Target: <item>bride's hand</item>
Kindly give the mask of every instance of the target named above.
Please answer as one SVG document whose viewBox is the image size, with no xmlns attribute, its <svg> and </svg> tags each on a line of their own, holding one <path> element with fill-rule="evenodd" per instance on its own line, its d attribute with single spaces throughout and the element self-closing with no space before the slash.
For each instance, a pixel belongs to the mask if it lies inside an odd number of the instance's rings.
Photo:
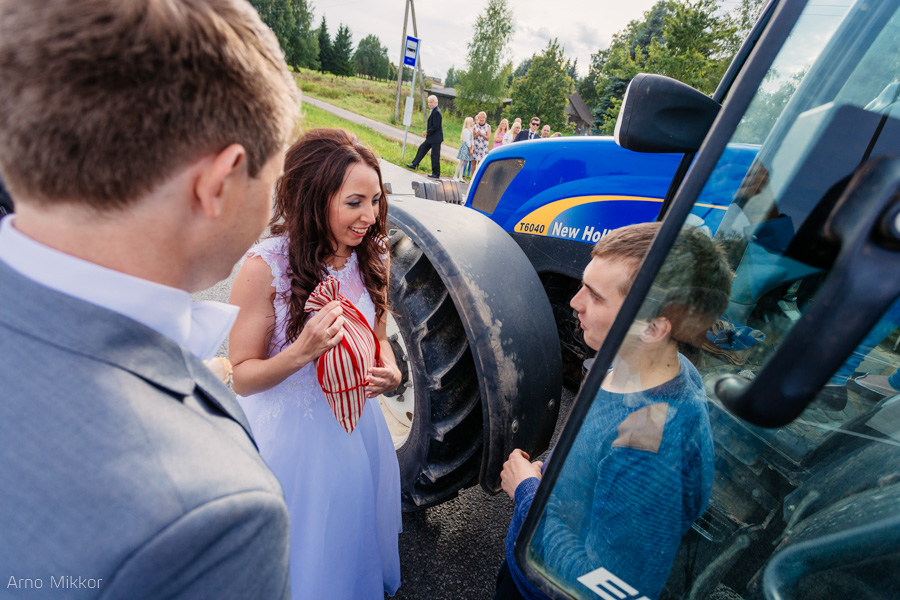
<svg viewBox="0 0 900 600">
<path fill-rule="evenodd" d="M 400 384 L 401 378 L 401 374 L 398 368 L 390 363 L 382 367 L 374 367 L 369 370 L 369 375 L 367 380 L 366 395 L 369 398 L 373 398 L 379 395 L 394 389 Z"/>
<path fill-rule="evenodd" d="M 309 363 L 340 343 L 344 334 L 343 330 L 344 318 L 342 314 L 342 308 L 339 301 L 334 301 L 327 304 L 306 322 L 297 339 L 289 348 L 298 356 L 301 365 Z"/>
</svg>

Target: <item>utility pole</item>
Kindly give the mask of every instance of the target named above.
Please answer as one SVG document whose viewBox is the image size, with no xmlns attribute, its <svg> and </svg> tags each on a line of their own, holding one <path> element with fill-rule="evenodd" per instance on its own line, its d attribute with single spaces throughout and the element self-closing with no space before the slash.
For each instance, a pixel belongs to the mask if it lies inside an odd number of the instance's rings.
<svg viewBox="0 0 900 600">
<path fill-rule="evenodd" d="M 407 25 L 411 0 L 406 0 L 403 30 L 401 46 L 400 60 L 398 62 L 398 78 L 396 91 L 395 108 L 393 116 L 394 122 L 395 124 L 399 117 L 399 113 L 400 99 L 404 67 L 404 60 L 406 51 L 407 37 Z"/>
<path fill-rule="evenodd" d="M 423 122 L 427 125 L 427 119 L 428 115 L 425 90 L 424 85 L 424 73 L 421 66 L 421 61 L 419 58 L 417 67 L 419 72 L 420 91 L 422 108 Z M 408 5 L 411 9 L 412 14 L 413 36 L 419 38 L 417 31 L 417 27 L 413 0 L 408 0 Z"/>
<path fill-rule="evenodd" d="M 419 39 L 416 20 L 413 0 L 406 0 L 401 51 L 400 60 L 398 64 L 398 78 L 395 99 L 394 122 L 396 123 L 399 117 L 399 111 L 403 76 L 404 66 L 403 62 L 406 55 L 407 33 L 407 29 L 410 12 L 412 13 L 413 37 Z M 417 67 L 419 78 L 419 87 L 421 99 L 423 122 L 427 123 L 427 99 L 424 84 L 424 72 L 421 66 L 421 60 L 419 56 Z"/>
<path fill-rule="evenodd" d="M 418 64 L 419 50 L 419 46 L 420 40 L 413 37 L 407 36 L 406 47 L 403 64 L 413 66 L 413 71 L 410 94 L 406 102 L 403 123 L 405 127 L 403 146 L 401 153 L 401 160 L 403 159 L 407 142 L 408 130 L 410 126 L 414 103 L 414 97 L 415 83 Z"/>
</svg>

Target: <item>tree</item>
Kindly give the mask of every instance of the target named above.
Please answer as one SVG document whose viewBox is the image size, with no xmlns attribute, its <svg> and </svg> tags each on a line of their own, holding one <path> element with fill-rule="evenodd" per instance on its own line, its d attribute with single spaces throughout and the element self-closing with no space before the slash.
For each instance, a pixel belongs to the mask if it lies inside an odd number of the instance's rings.
<svg viewBox="0 0 900 600">
<path fill-rule="evenodd" d="M 457 106 L 462 114 L 474 114 L 483 110 L 490 112 L 502 106 L 508 87 L 508 76 L 512 69 L 512 63 L 506 58 L 508 54 L 507 46 L 511 39 L 514 27 L 512 11 L 505 0 L 489 0 L 486 10 L 478 16 L 474 29 L 474 36 L 468 44 L 467 70 L 461 75 L 457 87 Z"/>
<path fill-rule="evenodd" d="M 736 38 L 739 44 L 746 38 L 758 19 L 766 3 L 766 0 L 741 0 L 740 5 L 732 12 L 731 17 L 737 30 Z M 738 48 L 734 48 L 735 53 Z"/>
<path fill-rule="evenodd" d="M 444 83 L 444 87 L 452 88 L 456 86 L 458 82 L 461 71 L 457 71 L 452 65 L 447 71 Z"/>
<path fill-rule="evenodd" d="M 662 40 L 666 14 L 675 9 L 675 0 L 661 0 L 648 11 L 644 13 L 643 20 L 633 20 L 621 31 L 615 34 L 609 47 L 592 56 L 593 79 L 595 79 L 595 93 L 586 96 L 597 98 L 594 102 L 585 101 L 593 108 L 594 118 L 601 132 L 606 133 L 612 131 L 602 125 L 612 115 L 613 126 L 618 112 L 618 107 L 614 106 L 613 99 L 621 100 L 630 81 L 640 71 L 639 64 L 642 64 L 647 49 L 654 40 Z M 583 100 L 586 95 L 581 93 Z"/>
<path fill-rule="evenodd" d="M 628 83 L 639 72 L 657 73 L 677 79 L 707 94 L 712 94 L 737 48 L 737 28 L 735 16 L 719 13 L 717 0 L 662 0 L 646 13 L 643 21 L 632 21 L 623 32 L 616 34 L 611 45 L 597 61 L 602 63 L 596 84 L 597 100 L 593 113 L 601 133 L 612 134 L 623 96 Z"/>
<path fill-rule="evenodd" d="M 293 16 L 294 28 L 290 34 L 285 54 L 288 64 L 296 68 L 301 67 L 311 69 L 318 69 L 320 65 L 318 59 L 319 49 L 317 37 L 312 27 L 313 16 L 311 4 L 305 0 L 290 0 Z"/>
<path fill-rule="evenodd" d="M 577 57 L 572 63 L 567 66 L 567 72 L 570 77 L 573 81 L 577 83 L 578 81 L 577 67 L 578 63 L 577 64 Z"/>
<path fill-rule="evenodd" d="M 312 7 L 307 0 L 250 0 L 252 6 L 256 9 L 264 23 L 270 27 L 278 39 L 285 56 L 286 63 L 294 67 L 302 67 L 314 69 L 319 68 L 318 57 L 318 44 L 315 33 L 312 29 Z"/>
<path fill-rule="evenodd" d="M 334 52 L 329 34 L 327 28 L 326 17 L 323 15 L 317 35 L 319 50 L 318 58 L 320 65 L 319 70 L 324 73 L 327 72 L 334 73 Z"/>
<path fill-rule="evenodd" d="M 272 29 L 278 39 L 283 51 L 287 55 L 290 43 L 290 38 L 296 26 L 292 7 L 291 0 L 251 0 L 251 3 L 260 15 L 261 20 Z"/>
<path fill-rule="evenodd" d="M 390 77 L 391 67 L 388 55 L 388 49 L 381 44 L 380 40 L 377 36 L 370 34 L 361 40 L 358 45 L 353 57 L 353 61 L 357 73 L 361 75 L 377 79 L 387 79 Z"/>
<path fill-rule="evenodd" d="M 533 57 L 531 66 L 523 77 L 515 81 L 511 92 L 512 102 L 505 114 L 509 116 L 519 116 L 523 118 L 523 122 L 535 115 L 539 116 L 544 124 L 548 124 L 553 130 L 563 130 L 567 128 L 567 115 L 565 111 L 569 98 L 574 90 L 574 82 L 567 72 L 570 65 L 556 39 L 553 39 L 541 54 Z"/>
<path fill-rule="evenodd" d="M 349 76 L 354 75 L 352 39 L 351 32 L 347 26 L 340 24 L 333 43 L 333 73 L 340 76 Z"/>
<path fill-rule="evenodd" d="M 598 102 L 597 83 L 602 71 L 603 65 L 606 58 L 606 52 L 601 50 L 591 55 L 591 63 L 587 75 L 576 82 L 576 90 L 588 107 L 594 107 Z"/>
<path fill-rule="evenodd" d="M 522 60 L 517 67 L 509 75 L 507 81 L 508 87 L 511 88 L 515 80 L 519 79 L 525 75 L 530 67 L 533 59 L 533 55 L 532 57 Z"/>
<path fill-rule="evenodd" d="M 674 11 L 665 17 L 663 40 L 654 39 L 649 46 L 644 66 L 648 72 L 661 74 L 678 80 L 711 95 L 714 91 L 733 55 L 727 53 L 726 49 L 736 47 L 735 40 L 736 28 L 728 17 L 717 15 L 718 8 L 716 0 L 696 0 L 676 4 Z"/>
<path fill-rule="evenodd" d="M 512 75 L 513 75 L 513 78 L 518 79 L 525 76 L 532 64 L 534 56 L 532 56 L 523 60 L 516 68 Z"/>
</svg>

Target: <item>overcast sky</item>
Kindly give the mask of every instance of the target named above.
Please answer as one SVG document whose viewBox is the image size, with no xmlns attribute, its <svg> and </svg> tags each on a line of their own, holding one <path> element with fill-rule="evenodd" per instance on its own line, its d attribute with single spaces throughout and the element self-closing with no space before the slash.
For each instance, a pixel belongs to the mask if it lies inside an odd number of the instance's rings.
<svg viewBox="0 0 900 600">
<path fill-rule="evenodd" d="M 587 73 L 591 54 L 608 46 L 613 35 L 634 19 L 638 19 L 658 0 L 507 0 L 514 12 L 515 26 L 510 51 L 514 66 L 546 47 L 548 41 L 557 37 L 569 59 L 577 58 L 580 76 Z M 488 0 L 419 0 L 414 3 L 419 37 L 422 41 L 420 56 L 425 74 L 443 79 L 448 68 L 465 69 L 467 48 L 477 16 L 487 7 Z M 396 63 L 400 56 L 405 0 L 312 0 L 316 28 L 324 14 L 332 39 L 340 23 L 350 26 L 355 48 L 361 38 L 374 33 L 388 49 L 391 61 Z M 412 36 L 412 21 L 411 16 L 407 34 Z"/>
</svg>

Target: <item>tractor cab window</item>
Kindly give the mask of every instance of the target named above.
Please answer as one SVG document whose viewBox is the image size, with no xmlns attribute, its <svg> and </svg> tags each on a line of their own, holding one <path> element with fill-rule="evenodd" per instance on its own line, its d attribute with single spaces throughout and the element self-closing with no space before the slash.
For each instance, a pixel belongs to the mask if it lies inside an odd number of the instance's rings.
<svg viewBox="0 0 900 600">
<path fill-rule="evenodd" d="M 517 545 L 517 556 L 535 591 L 561 598 L 758 598 L 772 559 L 805 542 L 821 543 L 877 517 L 900 513 L 900 299 L 894 304 L 799 417 L 781 428 L 752 426 L 731 413 L 714 393 L 716 382 L 731 374 L 752 381 L 816 299 L 832 268 L 835 256 L 818 245 L 817 232 L 861 163 L 900 150 L 900 2 L 819 0 L 807 4 L 760 86 L 671 248 L 626 334 L 617 334 L 615 358 L 593 366 L 604 371 L 599 389 L 589 397 L 579 395 L 562 444 L 548 458 L 540 493 Z M 827 566 L 797 568 L 793 591 L 796 598 L 896 597 L 898 554 L 867 555 L 834 543 Z M 828 330 L 807 351 L 829 342 Z M 698 220 L 710 210 L 722 212 Z"/>
</svg>

